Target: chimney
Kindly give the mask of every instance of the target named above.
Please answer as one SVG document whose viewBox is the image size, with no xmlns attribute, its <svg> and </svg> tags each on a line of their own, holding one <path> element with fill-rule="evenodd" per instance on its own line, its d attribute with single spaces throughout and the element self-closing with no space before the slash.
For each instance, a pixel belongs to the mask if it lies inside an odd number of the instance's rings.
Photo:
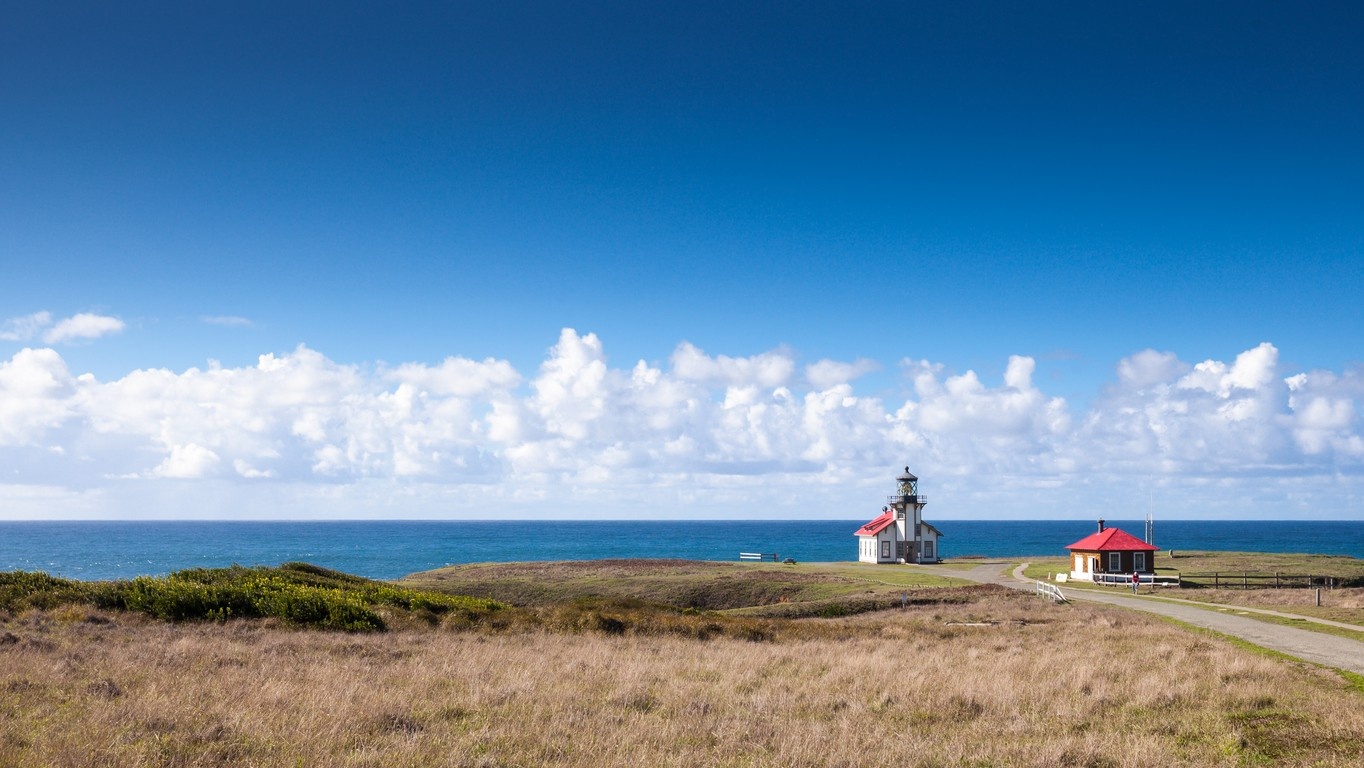
<svg viewBox="0 0 1364 768">
<path fill-rule="evenodd" d="M 1105 530 L 1105 523 L 1104 519 L 1100 518 L 1097 522 L 1098 526 L 1098 532 L 1101 533 Z"/>
</svg>

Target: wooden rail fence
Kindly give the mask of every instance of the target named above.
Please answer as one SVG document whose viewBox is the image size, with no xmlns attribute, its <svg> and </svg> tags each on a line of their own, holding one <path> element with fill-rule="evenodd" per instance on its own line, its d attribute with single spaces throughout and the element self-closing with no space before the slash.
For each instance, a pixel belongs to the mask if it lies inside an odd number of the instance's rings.
<svg viewBox="0 0 1364 768">
<path fill-rule="evenodd" d="M 1270 573 L 1242 571 L 1240 572 L 1219 572 L 1181 573 L 1181 580 L 1184 585 L 1198 587 L 1255 589 L 1260 588 L 1303 588 L 1324 587 L 1332 590 L 1336 584 L 1336 577 L 1325 575 Z"/>
</svg>

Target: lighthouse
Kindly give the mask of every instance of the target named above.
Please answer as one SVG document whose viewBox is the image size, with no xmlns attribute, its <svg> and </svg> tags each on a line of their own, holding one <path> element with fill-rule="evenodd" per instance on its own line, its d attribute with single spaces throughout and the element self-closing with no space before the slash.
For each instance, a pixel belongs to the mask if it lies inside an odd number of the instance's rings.
<svg viewBox="0 0 1364 768">
<path fill-rule="evenodd" d="M 928 499 L 918 493 L 918 479 L 906 466 L 902 474 L 897 477 L 897 493 L 888 499 L 890 508 L 894 510 L 898 541 L 897 562 L 913 562 L 922 563 L 924 559 L 922 510 Z"/>
<path fill-rule="evenodd" d="M 896 477 L 896 494 L 889 496 L 880 516 L 860 528 L 855 534 L 859 539 L 859 561 L 874 563 L 933 563 L 939 561 L 938 540 L 942 534 L 933 526 L 923 521 L 922 511 L 928 500 L 918 489 L 919 478 L 905 468 L 903 473 Z"/>
</svg>

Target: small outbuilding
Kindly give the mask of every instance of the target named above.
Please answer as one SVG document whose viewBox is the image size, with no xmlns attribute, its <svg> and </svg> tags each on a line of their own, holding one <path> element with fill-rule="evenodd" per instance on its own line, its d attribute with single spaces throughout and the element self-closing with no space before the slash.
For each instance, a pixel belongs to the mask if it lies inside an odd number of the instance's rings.
<svg viewBox="0 0 1364 768">
<path fill-rule="evenodd" d="M 1070 552 L 1070 580 L 1099 581 L 1106 575 L 1123 575 L 1129 577 L 1134 572 L 1149 576 L 1155 572 L 1154 556 L 1158 548 L 1135 537 L 1117 528 L 1106 528 L 1104 520 L 1100 519 L 1098 523 L 1098 531 L 1066 547 Z"/>
<path fill-rule="evenodd" d="M 927 497 L 918 493 L 918 479 L 906 467 L 903 474 L 897 477 L 897 494 L 889 497 L 879 516 L 864 525 L 854 533 L 859 542 L 859 561 L 870 563 L 931 563 L 939 561 L 938 540 L 942 535 L 940 531 L 922 519 L 922 509 L 927 503 Z"/>
</svg>

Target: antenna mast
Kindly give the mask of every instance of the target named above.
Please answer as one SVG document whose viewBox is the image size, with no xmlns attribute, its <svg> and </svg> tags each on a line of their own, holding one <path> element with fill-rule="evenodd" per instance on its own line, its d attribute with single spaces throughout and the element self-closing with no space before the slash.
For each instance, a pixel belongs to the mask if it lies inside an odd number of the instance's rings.
<svg viewBox="0 0 1364 768">
<path fill-rule="evenodd" d="M 1151 491 L 1148 489 L 1148 509 L 1145 516 L 1145 543 L 1149 544 L 1153 544 L 1153 514 L 1151 510 Z"/>
</svg>

